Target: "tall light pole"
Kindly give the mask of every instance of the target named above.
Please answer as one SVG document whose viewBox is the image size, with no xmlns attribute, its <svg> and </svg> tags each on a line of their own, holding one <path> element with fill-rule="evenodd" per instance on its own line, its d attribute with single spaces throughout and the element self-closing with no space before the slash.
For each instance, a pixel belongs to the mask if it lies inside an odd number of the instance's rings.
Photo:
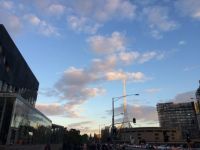
<svg viewBox="0 0 200 150">
<path fill-rule="evenodd" d="M 113 130 L 114 132 L 114 123 L 115 125 L 114 120 L 114 115 L 115 117 L 114 110 L 114 102 L 115 102 L 121 99 L 122 98 L 135 95 L 135 96 L 139 96 L 139 94 L 127 94 L 129 95 L 125 95 L 117 97 L 113 97 L 112 100 L 112 127 L 111 131 L 112 133 L 112 137 L 114 135 Z"/>
</svg>

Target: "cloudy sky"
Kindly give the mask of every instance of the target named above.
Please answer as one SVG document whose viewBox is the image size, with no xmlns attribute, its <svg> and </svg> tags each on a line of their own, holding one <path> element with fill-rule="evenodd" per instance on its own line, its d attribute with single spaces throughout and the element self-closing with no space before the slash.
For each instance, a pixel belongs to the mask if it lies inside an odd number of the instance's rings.
<svg viewBox="0 0 200 150">
<path fill-rule="evenodd" d="M 136 117 L 137 121 L 136 126 L 159 126 L 155 107 L 158 102 L 174 101 L 178 102 L 190 100 L 198 86 L 200 67 L 199 59 L 200 53 L 200 0 L 194 0 L 115 0 L 12 0 L 0 0 L 0 23 L 4 24 L 22 54 L 38 79 L 40 83 L 39 93 L 36 107 L 50 118 L 54 123 L 73 128 L 78 128 L 87 133 L 98 131 L 99 126 L 111 125 L 111 98 L 123 95 L 123 87 L 122 80 L 126 79 L 127 84 L 126 87 L 127 94 L 139 93 L 141 96 L 133 96 L 127 97 L 129 118 Z M 115 102 L 116 112 L 122 111 L 122 101 Z M 115 120 L 120 120 L 121 115 Z"/>
</svg>

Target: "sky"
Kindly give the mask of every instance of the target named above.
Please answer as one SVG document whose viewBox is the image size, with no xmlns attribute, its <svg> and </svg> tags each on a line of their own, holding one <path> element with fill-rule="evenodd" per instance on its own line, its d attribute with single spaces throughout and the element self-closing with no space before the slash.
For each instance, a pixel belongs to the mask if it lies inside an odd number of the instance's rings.
<svg viewBox="0 0 200 150">
<path fill-rule="evenodd" d="M 51 119 L 53 123 L 59 124 L 69 128 L 75 128 L 80 129 L 82 133 L 91 133 L 98 132 L 99 128 L 111 125 L 111 111 L 112 97 L 123 96 L 123 80 L 126 80 L 126 94 L 139 94 L 139 96 L 127 96 L 127 109 L 130 119 L 135 117 L 138 122 L 132 126 L 136 127 L 159 126 L 156 109 L 156 104 L 169 101 L 180 102 L 191 101 L 191 98 L 195 98 L 195 91 L 199 86 L 200 63 L 199 59 L 200 53 L 200 0 L 194 0 L 101 0 L 4 0 L 0 0 L 0 23 L 4 25 L 40 83 L 36 107 Z M 123 110 L 123 99 L 115 102 L 115 112 L 120 114 Z M 124 117 L 120 115 L 116 117 L 116 122 Z"/>
</svg>

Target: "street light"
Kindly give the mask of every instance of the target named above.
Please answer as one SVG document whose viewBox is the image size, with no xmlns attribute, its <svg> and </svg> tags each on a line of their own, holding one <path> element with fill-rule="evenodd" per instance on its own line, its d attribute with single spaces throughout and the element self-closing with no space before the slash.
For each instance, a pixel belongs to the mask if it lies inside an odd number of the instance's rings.
<svg viewBox="0 0 200 150">
<path fill-rule="evenodd" d="M 139 96 L 139 94 L 127 94 L 129 95 L 125 95 L 117 97 L 113 97 L 112 100 L 112 131 L 111 129 L 112 133 L 112 137 L 114 135 L 113 130 L 114 132 L 114 115 L 115 117 L 114 110 L 114 102 L 115 102 L 121 99 L 122 98 L 135 95 L 135 96 Z"/>
</svg>

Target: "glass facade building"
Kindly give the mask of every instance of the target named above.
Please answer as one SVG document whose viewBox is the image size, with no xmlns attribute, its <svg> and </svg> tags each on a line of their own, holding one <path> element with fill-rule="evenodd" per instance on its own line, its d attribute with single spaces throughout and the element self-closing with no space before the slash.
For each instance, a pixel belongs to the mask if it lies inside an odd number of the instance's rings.
<svg viewBox="0 0 200 150">
<path fill-rule="evenodd" d="M 161 103 L 157 104 L 157 109 L 159 122 L 161 127 L 168 128 L 177 128 L 181 129 L 183 138 L 185 138 L 187 134 L 189 134 L 191 138 L 197 138 L 199 135 L 198 127 L 198 123 L 196 114 L 194 102 L 189 102 L 185 103 Z"/>
<path fill-rule="evenodd" d="M 0 111 L 1 109 L 0 116 L 0 143 L 3 144 L 44 144 L 50 142 L 51 134 L 51 128 L 52 124 L 50 120 L 44 115 L 28 103 L 22 97 L 17 94 L 11 93 L 13 94 L 7 93 L 1 93 L 0 96 Z"/>
<path fill-rule="evenodd" d="M 26 62 L 18 49 L 15 44 L 12 40 L 5 28 L 1 23 L 0 25 L 0 92 L 4 92 L 17 93 L 23 97 L 27 102 L 34 106 L 37 98 L 37 92 L 39 87 L 39 83 L 37 79 Z"/>
<path fill-rule="evenodd" d="M 0 23 L 0 145 L 11 144 L 46 144 L 51 142 L 52 122 L 48 118 L 35 108 L 35 105 L 39 86 L 39 82 L 31 70 L 18 49 L 6 30 L 4 26 Z"/>
</svg>

